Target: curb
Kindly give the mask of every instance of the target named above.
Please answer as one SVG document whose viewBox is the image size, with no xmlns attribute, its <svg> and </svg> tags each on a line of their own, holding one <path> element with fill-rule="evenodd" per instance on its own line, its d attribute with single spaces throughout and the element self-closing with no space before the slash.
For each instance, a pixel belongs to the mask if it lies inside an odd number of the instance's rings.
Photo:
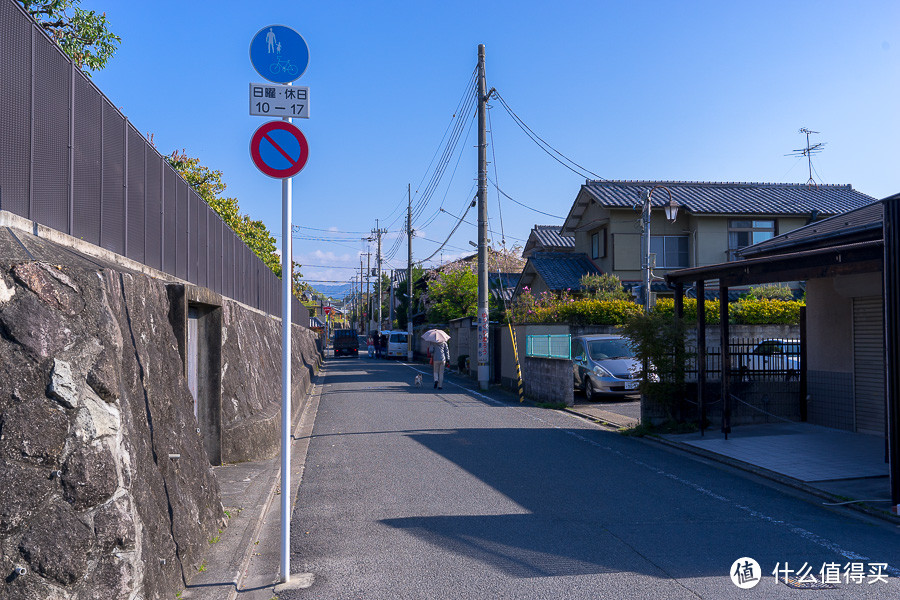
<svg viewBox="0 0 900 600">
<path fill-rule="evenodd" d="M 647 436 L 640 439 L 648 443 L 654 443 L 683 451 L 687 453 L 732 467 L 775 482 L 827 501 L 839 503 L 845 501 L 844 498 L 831 493 L 794 478 L 770 470 L 756 465 L 675 441 L 655 436 Z M 893 524 L 900 524 L 900 516 L 862 504 L 845 504 L 841 506 Z"/>
</svg>

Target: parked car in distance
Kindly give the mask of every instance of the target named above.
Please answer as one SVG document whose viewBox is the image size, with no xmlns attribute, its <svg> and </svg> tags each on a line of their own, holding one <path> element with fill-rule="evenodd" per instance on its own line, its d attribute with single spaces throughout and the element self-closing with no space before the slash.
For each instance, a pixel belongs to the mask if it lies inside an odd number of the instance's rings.
<svg viewBox="0 0 900 600">
<path fill-rule="evenodd" d="M 335 357 L 346 355 L 358 357 L 358 350 L 359 344 L 356 330 L 350 329 L 337 329 L 334 334 L 333 348 Z"/>
<path fill-rule="evenodd" d="M 734 352 L 738 369 L 743 379 L 763 377 L 775 377 L 787 380 L 798 379 L 800 372 L 800 340 L 794 339 L 766 339 L 761 341 L 748 351 L 743 351 Z"/>
<path fill-rule="evenodd" d="M 629 340 L 619 335 L 605 334 L 574 336 L 571 343 L 574 383 L 575 387 L 583 391 L 588 400 L 595 400 L 603 396 L 623 396 L 637 393 L 641 375 L 640 363 L 636 358 Z"/>
<path fill-rule="evenodd" d="M 388 335 L 388 340 L 386 356 L 389 358 L 406 358 L 408 349 L 408 336 L 407 332 L 401 331 L 385 331 L 384 333 Z"/>
</svg>

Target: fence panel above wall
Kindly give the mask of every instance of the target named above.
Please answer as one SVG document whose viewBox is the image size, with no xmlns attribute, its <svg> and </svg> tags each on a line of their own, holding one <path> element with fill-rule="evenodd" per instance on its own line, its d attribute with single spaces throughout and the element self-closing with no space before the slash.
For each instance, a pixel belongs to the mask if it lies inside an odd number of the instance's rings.
<svg viewBox="0 0 900 600">
<path fill-rule="evenodd" d="M 279 280 L 225 224 L 111 102 L 14 0 L 0 0 L 0 173 L 0 208 L 214 291 L 276 316 L 280 314 Z M 293 321 L 308 325 L 301 316 Z"/>
<path fill-rule="evenodd" d="M 130 258 L 146 264 L 145 249 L 145 235 L 148 222 L 145 203 L 146 189 L 146 145 L 138 132 L 129 123 L 126 134 L 127 156 L 127 177 L 126 181 L 127 209 L 126 219 L 127 223 L 127 236 L 126 255 Z"/>
<path fill-rule="evenodd" d="M 69 182 L 69 124 L 71 69 L 68 60 L 56 46 L 44 44 L 35 44 L 33 101 L 35 117 L 33 127 L 33 144 L 31 186 L 31 219 L 45 224 L 60 231 L 69 232 L 68 200 Z"/>
<path fill-rule="evenodd" d="M 0 8 L 0 95 L 0 163 L 3 167 L 0 171 L 0 209 L 9 211 L 29 219 L 29 171 L 31 151 L 31 84 L 32 78 L 31 45 L 32 27 L 29 19 L 11 3 L 1 3 Z"/>
</svg>

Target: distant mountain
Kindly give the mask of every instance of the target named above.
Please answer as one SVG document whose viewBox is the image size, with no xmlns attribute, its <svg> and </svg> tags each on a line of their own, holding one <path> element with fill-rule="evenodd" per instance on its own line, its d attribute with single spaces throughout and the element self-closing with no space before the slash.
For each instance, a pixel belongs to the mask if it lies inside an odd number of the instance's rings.
<svg viewBox="0 0 900 600">
<path fill-rule="evenodd" d="M 349 283 L 345 284 L 319 284 L 313 286 L 316 290 L 325 295 L 338 300 L 342 299 L 351 292 L 351 287 Z"/>
</svg>

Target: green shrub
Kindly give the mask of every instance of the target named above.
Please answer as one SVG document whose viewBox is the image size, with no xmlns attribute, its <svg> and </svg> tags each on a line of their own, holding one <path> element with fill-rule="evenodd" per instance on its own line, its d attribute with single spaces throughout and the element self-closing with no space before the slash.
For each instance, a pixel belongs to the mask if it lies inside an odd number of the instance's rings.
<svg viewBox="0 0 900 600">
<path fill-rule="evenodd" d="M 705 320 L 708 325 L 716 325 L 720 323 L 720 306 L 718 300 L 705 300 Z M 697 300 L 693 298 L 683 298 L 683 307 L 684 319 L 689 322 L 697 322 Z M 674 317 L 674 298 L 663 297 L 658 299 L 654 311 Z"/>
<path fill-rule="evenodd" d="M 800 308 L 806 304 L 801 301 L 787 301 L 764 299 L 747 298 L 729 304 L 729 323 L 736 324 L 773 324 L 794 325 L 799 324 L 800 314 Z M 705 300 L 707 325 L 720 325 L 720 305 L 718 300 Z M 684 319 L 688 322 L 697 322 L 697 299 L 684 298 Z M 674 298 L 659 298 L 654 311 L 674 318 Z"/>
<path fill-rule="evenodd" d="M 792 290 L 787 285 L 773 284 L 767 284 L 763 285 L 751 286 L 748 293 L 745 296 L 746 299 L 761 300 L 774 300 L 791 301 L 794 299 Z"/>
<path fill-rule="evenodd" d="M 729 313 L 730 321 L 737 324 L 771 324 L 794 325 L 800 323 L 800 308 L 804 306 L 804 302 L 761 299 L 757 300 L 745 299 L 731 305 Z"/>
</svg>

